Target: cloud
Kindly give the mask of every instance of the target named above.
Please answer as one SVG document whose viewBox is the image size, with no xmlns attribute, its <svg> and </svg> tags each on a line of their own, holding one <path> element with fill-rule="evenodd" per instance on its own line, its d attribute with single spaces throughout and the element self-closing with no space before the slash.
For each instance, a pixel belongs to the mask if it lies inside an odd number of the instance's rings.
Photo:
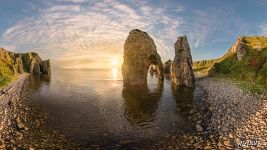
<svg viewBox="0 0 267 150">
<path fill-rule="evenodd" d="M 265 24 L 260 25 L 260 34 L 266 36 L 267 36 L 267 23 Z"/>
<path fill-rule="evenodd" d="M 178 35 L 187 35 L 192 48 L 198 48 L 216 40 L 221 40 L 227 36 L 239 33 L 240 30 L 246 30 L 247 26 L 243 21 L 237 18 L 228 20 L 233 14 L 225 9 L 215 8 L 210 8 L 206 10 L 190 10 L 190 18 L 179 14 L 184 12 L 189 13 L 186 7 L 178 3 L 174 4 L 167 2 L 156 5 L 150 4 L 146 1 L 135 0 L 126 2 L 127 1 L 108 0 L 96 1 L 74 0 L 57 0 L 57 3 L 50 3 L 44 8 L 38 9 L 38 13 L 19 21 L 13 26 L 9 27 L 4 33 L 2 37 L 2 43 L 6 45 L 13 46 L 16 50 L 24 51 L 33 50 L 39 52 L 43 57 L 48 58 L 57 59 L 63 62 L 67 65 L 79 65 L 76 63 L 88 63 L 90 67 L 99 63 L 103 65 L 108 65 L 101 62 L 106 62 L 114 57 L 122 58 L 123 45 L 130 29 L 138 28 L 145 31 L 153 38 L 158 50 L 164 61 L 168 59 L 172 59 L 174 55 L 174 50 L 173 45 Z M 225 25 L 232 29 L 223 31 L 223 34 L 216 35 L 217 39 L 214 38 L 218 31 L 225 30 Z M 78 56 L 81 61 L 74 61 Z M 86 61 L 88 60 L 94 60 L 94 62 Z"/>
<path fill-rule="evenodd" d="M 33 49 L 38 51 L 46 57 L 51 57 L 56 58 L 60 56 L 65 59 L 71 58 L 77 56 L 84 56 L 88 57 L 88 54 L 97 59 L 108 58 L 115 56 L 122 56 L 123 45 L 128 33 L 131 29 L 138 28 L 147 31 L 153 38 L 160 53 L 168 57 L 170 50 L 172 54 L 172 44 L 176 37 L 178 29 L 183 21 L 182 17 L 176 17 L 174 18 L 167 13 L 167 10 L 160 8 L 155 8 L 147 5 L 143 5 L 139 9 L 135 9 L 131 6 L 121 2 L 108 0 L 91 3 L 91 5 L 81 5 L 76 3 L 85 1 L 79 0 L 63 0 L 70 2 L 75 2 L 75 4 L 59 4 L 44 9 L 36 16 L 29 17 L 20 21 L 15 25 L 7 29 L 2 38 L 3 38 L 4 42 L 10 45 L 14 45 L 17 49 L 24 50 Z M 179 12 L 181 8 L 179 6 Z"/>
</svg>

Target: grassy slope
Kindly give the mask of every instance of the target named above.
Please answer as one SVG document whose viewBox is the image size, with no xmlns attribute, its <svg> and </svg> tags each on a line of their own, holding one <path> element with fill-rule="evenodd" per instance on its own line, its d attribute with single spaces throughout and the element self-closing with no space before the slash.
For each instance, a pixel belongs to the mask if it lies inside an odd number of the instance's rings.
<svg viewBox="0 0 267 150">
<path fill-rule="evenodd" d="M 194 63 L 193 67 L 195 71 L 209 72 L 211 70 L 210 75 L 217 77 L 225 77 L 233 79 L 240 81 L 245 81 L 240 86 L 246 86 L 251 85 L 250 90 L 251 88 L 252 92 L 258 90 L 258 84 L 265 89 L 267 89 L 267 37 L 245 37 L 245 41 L 246 45 L 247 54 L 243 57 L 241 61 L 238 61 L 235 54 L 228 52 L 226 55 L 219 59 L 211 60 L 206 63 L 208 61 L 196 62 Z M 248 82 L 251 83 L 252 84 L 248 84 Z"/>
<path fill-rule="evenodd" d="M 5 85 L 11 81 L 15 76 L 13 72 L 13 67 L 12 69 L 14 62 L 12 58 L 12 55 L 6 51 L 2 49 L 0 49 L 0 87 L 4 86 Z"/>
</svg>

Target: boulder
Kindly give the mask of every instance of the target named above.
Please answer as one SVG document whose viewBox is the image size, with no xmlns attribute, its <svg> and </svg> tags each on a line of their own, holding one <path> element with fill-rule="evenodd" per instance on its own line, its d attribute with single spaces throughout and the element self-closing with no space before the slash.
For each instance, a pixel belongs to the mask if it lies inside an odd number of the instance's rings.
<svg viewBox="0 0 267 150">
<path fill-rule="evenodd" d="M 194 87 L 195 78 L 192 67 L 192 58 L 189 45 L 186 36 L 180 36 L 179 38 L 178 36 L 176 43 L 174 44 L 175 50 L 175 57 L 172 63 L 171 68 L 171 78 L 173 85 L 179 86 Z"/>
<path fill-rule="evenodd" d="M 128 36 L 124 45 L 124 55 L 123 57 L 124 59 L 122 67 L 123 83 L 126 85 L 139 85 L 146 84 L 147 82 L 147 77 L 148 71 L 150 66 L 153 65 L 156 67 L 158 73 L 158 77 L 161 81 L 163 78 L 163 66 L 161 60 L 161 58 L 157 52 L 155 44 L 153 40 L 147 33 L 142 31 L 138 29 L 133 29 L 135 30 L 131 30 Z"/>
</svg>

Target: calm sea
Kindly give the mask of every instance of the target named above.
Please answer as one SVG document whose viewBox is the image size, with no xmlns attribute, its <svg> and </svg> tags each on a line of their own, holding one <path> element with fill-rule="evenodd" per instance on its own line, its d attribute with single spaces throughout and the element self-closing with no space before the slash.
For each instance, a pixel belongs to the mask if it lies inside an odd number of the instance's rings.
<svg viewBox="0 0 267 150">
<path fill-rule="evenodd" d="M 84 147 L 88 147 L 91 145 L 99 145 L 107 148 L 115 144 L 122 143 L 126 140 L 130 144 L 136 144 L 152 143 L 172 134 L 178 134 L 181 132 L 195 132 L 195 128 L 194 124 L 187 120 L 191 109 L 198 109 L 199 105 L 199 97 L 203 94 L 200 89 L 196 88 L 193 92 L 187 89 L 176 89 L 171 88 L 170 80 L 166 78 L 161 84 L 155 76 L 148 75 L 148 85 L 141 88 L 128 87 L 123 88 L 121 72 L 117 69 L 107 69 L 99 70 L 95 69 L 89 70 L 66 70 L 62 69 L 52 71 L 51 78 L 44 78 L 40 76 L 31 77 L 30 81 L 31 99 L 41 105 L 41 108 L 49 114 L 48 121 L 49 126 L 58 130 L 68 137 Z"/>
</svg>

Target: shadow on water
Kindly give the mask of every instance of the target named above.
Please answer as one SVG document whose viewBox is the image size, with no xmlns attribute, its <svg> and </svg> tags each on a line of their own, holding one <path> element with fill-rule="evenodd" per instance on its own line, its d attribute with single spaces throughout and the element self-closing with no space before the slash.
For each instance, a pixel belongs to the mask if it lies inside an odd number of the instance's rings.
<svg viewBox="0 0 267 150">
<path fill-rule="evenodd" d="M 123 90 L 122 91 L 123 103 L 124 115 L 125 117 L 131 124 L 136 125 L 141 125 L 146 123 L 147 122 L 152 122 L 155 120 L 158 107 L 160 99 L 162 95 L 163 89 L 163 82 L 158 82 L 157 87 L 158 88 L 150 90 L 147 84 L 138 86 L 124 86 Z"/>
</svg>

